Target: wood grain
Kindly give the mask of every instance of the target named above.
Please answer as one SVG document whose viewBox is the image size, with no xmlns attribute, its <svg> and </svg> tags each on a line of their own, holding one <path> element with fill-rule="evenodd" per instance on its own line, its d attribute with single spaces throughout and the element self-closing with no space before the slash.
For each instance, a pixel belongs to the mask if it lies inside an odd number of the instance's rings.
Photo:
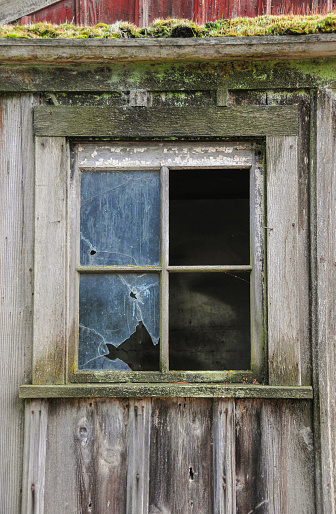
<svg viewBox="0 0 336 514">
<path fill-rule="evenodd" d="M 151 423 L 151 400 L 146 399 L 140 400 L 130 400 L 129 405 L 128 453 L 127 468 L 127 500 L 126 513 L 131 514 L 135 513 L 144 514 L 148 513 L 149 477 L 150 445 Z"/>
<path fill-rule="evenodd" d="M 108 401 L 91 399 L 83 401 L 64 401 L 50 402 L 47 439 L 47 456 L 45 486 L 45 512 L 56 512 L 60 514 L 75 513 L 98 513 L 125 512 L 126 508 L 127 441 L 128 413 L 127 402 L 120 400 L 116 401 L 112 399 Z"/>
<path fill-rule="evenodd" d="M 311 423 L 311 406 L 307 402 L 283 401 L 276 402 L 248 400 L 236 400 L 236 463 L 237 485 L 237 512 L 244 514 L 252 512 L 261 513 L 265 512 L 284 513 L 297 512 L 301 514 L 315 514 L 314 491 L 314 466 L 313 435 Z"/>
<path fill-rule="evenodd" d="M 214 465 L 213 472 L 214 512 L 217 514 L 230 514 L 236 512 L 236 466 L 235 433 L 235 400 L 214 400 L 213 405 L 213 459 Z"/>
<path fill-rule="evenodd" d="M 44 400 L 34 400 L 26 402 L 25 423 L 25 437 L 24 460 L 23 486 L 22 513 L 44 514 L 45 476 L 47 437 L 48 409 L 48 401 Z"/>
<path fill-rule="evenodd" d="M 55 3 L 59 0 L 12 0 L 9 2 L 6 0 L 0 0 L 0 24 L 12 22 L 26 15 L 50 5 Z"/>
<path fill-rule="evenodd" d="M 33 372 L 33 383 L 64 383 L 66 365 L 65 361 L 68 335 L 67 318 L 67 275 L 68 271 L 67 208 L 68 154 L 68 148 L 64 138 L 37 138 L 35 150 L 36 168 L 35 205 L 35 246 L 34 319 Z"/>
<path fill-rule="evenodd" d="M 152 417 L 150 463 L 149 506 L 149 513 L 156 514 L 163 512 L 169 512 L 189 514 L 196 512 L 200 514 L 208 514 L 213 511 L 212 486 L 212 473 L 213 469 L 212 456 L 212 400 L 173 399 L 168 402 L 161 400 L 152 400 Z"/>
<path fill-rule="evenodd" d="M 18 389 L 21 384 L 30 383 L 31 377 L 33 288 L 33 217 L 34 195 L 34 169 L 32 119 L 32 108 L 35 101 L 32 95 L 14 95 L 10 97 L 1 97 L 0 102 L 0 252 L 1 257 L 0 274 L 0 347 L 1 351 L 0 372 L 1 393 L 0 438 L 0 451 L 2 462 L 0 469 L 0 483 L 7 493 L 0 496 L 0 512 L 20 512 L 20 493 L 22 473 L 24 406 L 18 399 Z"/>
<path fill-rule="evenodd" d="M 130 109 L 106 108 L 87 106 L 80 107 L 62 106 L 38 107 L 34 108 L 34 127 L 36 136 L 97 137 L 138 137 L 142 138 L 161 137 L 210 137 L 251 136 L 255 137 L 269 135 L 277 136 L 284 135 L 296 135 L 298 130 L 297 106 L 265 107 L 207 108 L 199 108 L 196 118 L 194 108 L 149 108 L 138 107 Z"/>
<path fill-rule="evenodd" d="M 317 442 L 317 470 L 318 498 L 321 504 L 321 512 L 336 512 L 336 399 L 334 385 L 334 379 L 336 371 L 336 327 L 335 323 L 336 317 L 335 297 L 336 279 L 336 244 L 335 240 L 336 226 L 336 94 L 327 90 L 321 90 L 318 95 L 316 120 L 317 140 L 315 160 L 316 166 L 316 180 L 313 191 L 316 195 L 316 234 L 314 240 L 317 244 L 313 250 L 313 269 L 316 274 L 313 278 L 313 289 L 316 296 L 317 317 L 314 319 L 315 325 L 313 344 L 314 368 L 314 384 L 318 392 L 316 399 L 316 414 L 315 427 L 318 435 Z"/>
<path fill-rule="evenodd" d="M 268 315 L 269 383 L 283 385 L 301 385 L 301 348 L 302 340 L 307 333 L 301 331 L 302 322 L 303 311 L 310 312 L 305 291 L 299 284 L 305 284 L 308 289 L 309 280 L 306 266 L 301 267 L 301 260 L 306 258 L 299 243 L 300 226 L 298 189 L 299 185 L 297 154 L 297 138 L 293 137 L 276 138 L 268 137 L 267 142 L 267 230 Z M 301 277 L 302 272 L 306 275 Z"/>
<path fill-rule="evenodd" d="M 108 64 L 120 62 L 149 62 L 153 63 L 179 61 L 211 62 L 244 60 L 299 59 L 334 58 L 336 45 L 336 34 L 309 34 L 307 35 L 234 37 L 216 38 L 173 38 L 151 39 L 88 39 L 66 40 L 62 39 L 16 40 L 0 39 L 0 62 L 5 63 L 13 63 L 27 64 L 40 63 L 61 65 L 66 63 L 95 64 L 101 63 Z M 78 83 L 77 91 L 82 87 Z M 295 88 L 297 83 L 294 79 Z"/>
</svg>

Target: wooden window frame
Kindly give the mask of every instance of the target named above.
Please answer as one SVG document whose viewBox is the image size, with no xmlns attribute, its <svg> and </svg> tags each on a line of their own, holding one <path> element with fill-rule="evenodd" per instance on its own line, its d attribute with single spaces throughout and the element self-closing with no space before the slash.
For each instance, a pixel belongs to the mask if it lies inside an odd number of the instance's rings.
<svg viewBox="0 0 336 514">
<path fill-rule="evenodd" d="M 133 108 L 127 109 L 87 107 L 40 106 L 34 109 L 36 172 L 35 279 L 33 367 L 33 384 L 66 384 L 81 375 L 84 381 L 94 381 L 94 376 L 76 373 L 75 365 L 67 366 L 67 362 L 73 362 L 73 355 L 69 355 L 72 341 L 77 338 L 76 319 L 76 289 L 71 284 L 71 232 L 69 228 L 73 222 L 69 208 L 69 199 L 73 193 L 71 188 L 70 141 L 107 138 L 117 140 L 121 138 L 135 141 L 141 139 L 192 139 L 215 140 L 227 138 L 238 140 L 251 139 L 264 143 L 267 166 L 267 260 L 271 263 L 285 236 L 281 231 L 272 231 L 272 224 L 278 215 L 285 216 L 286 223 L 292 214 L 281 211 L 281 183 L 276 178 L 283 170 L 282 159 L 287 156 L 286 164 L 291 166 L 292 185 L 297 184 L 298 138 L 298 106 L 236 107 L 199 108 L 196 116 L 194 110 L 189 108 Z M 286 341 L 286 319 L 280 320 L 278 314 L 283 301 L 279 287 L 279 276 L 284 271 L 282 263 L 278 260 L 278 269 L 268 267 L 267 294 L 267 320 L 263 331 L 267 334 L 268 344 L 263 355 L 266 357 L 284 351 L 287 367 L 291 370 L 298 367 L 296 351 L 290 340 Z M 147 372 L 140 372 L 141 378 L 136 376 L 138 372 L 125 372 L 125 377 L 119 376 L 118 382 L 136 381 L 147 382 L 184 381 L 209 382 L 230 381 L 230 377 L 193 372 L 194 377 L 189 376 L 187 372 L 168 374 L 158 372 L 150 378 Z M 301 385 L 299 379 L 288 380 L 288 373 L 270 359 L 267 374 L 266 383 L 292 386 Z M 299 319 L 299 293 L 295 298 L 295 308 Z M 248 373 L 242 379 L 248 379 Z"/>
<path fill-rule="evenodd" d="M 161 179 L 161 233 L 162 237 L 161 266 L 125 266 L 79 266 L 79 247 L 70 251 L 70 280 L 72 289 L 79 291 L 79 274 L 90 273 L 155 272 L 161 274 L 161 295 L 160 308 L 161 312 L 160 333 L 160 371 L 86 371 L 77 369 L 78 343 L 78 332 L 69 342 L 68 375 L 71 382 L 196 382 L 262 382 L 265 368 L 264 262 L 264 177 L 260 145 L 243 142 L 219 142 L 215 143 L 203 142 L 165 143 L 155 144 L 138 142 L 137 146 L 142 148 L 140 154 L 143 162 L 150 162 L 153 148 L 162 147 L 161 154 L 145 168 L 151 171 L 160 171 Z M 169 344 L 168 340 L 169 320 L 169 273 L 183 272 L 250 272 L 251 279 L 250 288 L 251 307 L 250 311 L 251 329 L 251 354 L 252 367 L 248 370 L 198 371 L 169 371 Z M 239 170 L 247 168 L 250 172 L 250 263 L 246 265 L 198 266 L 170 266 L 168 262 L 169 226 L 169 207 L 168 176 L 169 170 L 188 169 L 234 169 Z M 69 199 L 72 223 L 70 239 L 79 241 L 80 181 L 80 173 L 86 170 L 105 171 L 114 170 L 105 143 L 100 145 L 88 144 L 79 144 L 79 153 L 74 150 L 74 160 Z M 125 153 L 126 164 L 118 152 L 118 162 L 114 169 L 136 169 L 138 156 L 131 165 L 129 157 Z M 166 151 L 168 146 L 178 148 L 180 153 L 175 160 L 171 153 L 167 156 Z M 111 147 L 133 146 L 132 143 L 112 143 Z M 102 161 L 103 149 L 107 152 L 106 165 Z M 181 158 L 186 152 L 188 156 L 182 165 Z M 78 154 L 83 163 L 75 163 Z M 78 314 L 79 308 L 77 299 L 75 310 Z M 74 325 L 79 326 L 78 315 Z M 199 153 L 201 148 L 203 152 L 201 159 Z"/>
</svg>

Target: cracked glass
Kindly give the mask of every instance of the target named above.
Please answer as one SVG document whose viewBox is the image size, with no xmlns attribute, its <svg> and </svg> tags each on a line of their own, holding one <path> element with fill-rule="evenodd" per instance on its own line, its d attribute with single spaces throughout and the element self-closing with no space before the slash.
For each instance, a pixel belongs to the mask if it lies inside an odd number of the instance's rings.
<svg viewBox="0 0 336 514">
<path fill-rule="evenodd" d="M 160 258 L 160 173 L 153 171 L 133 171 L 91 172 L 87 171 L 81 174 L 81 207 L 80 260 L 81 264 L 94 266 L 101 265 L 158 265 Z"/>
<path fill-rule="evenodd" d="M 117 370 L 122 371 L 159 370 L 160 294 L 160 277 L 158 273 L 118 272 L 118 266 L 142 267 L 158 265 L 160 260 L 160 173 L 153 171 L 127 171 L 93 172 L 89 171 L 81 173 L 80 261 L 83 266 L 116 266 L 115 273 L 89 273 L 80 275 L 79 328 L 79 343 L 78 364 L 79 370 Z"/>
</svg>

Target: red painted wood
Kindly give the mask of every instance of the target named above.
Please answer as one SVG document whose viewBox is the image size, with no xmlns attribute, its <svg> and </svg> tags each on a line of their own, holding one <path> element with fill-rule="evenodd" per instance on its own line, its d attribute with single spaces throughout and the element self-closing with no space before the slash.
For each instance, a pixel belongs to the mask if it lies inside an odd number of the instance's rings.
<svg viewBox="0 0 336 514">
<path fill-rule="evenodd" d="M 154 0 L 148 0 L 148 5 L 149 23 L 152 23 L 153 20 L 157 18 L 168 18 L 189 19 L 193 19 L 194 0 Z M 196 2 L 201 0 L 195 0 Z"/>
<path fill-rule="evenodd" d="M 31 15 L 22 17 L 19 21 L 20 24 L 26 24 L 47 21 L 57 24 L 64 23 L 67 21 L 76 24 L 78 21 L 76 17 L 76 0 L 62 0 L 62 1 L 38 11 Z"/>
<path fill-rule="evenodd" d="M 60 2 L 24 17 L 19 20 L 21 24 L 45 21 L 58 24 L 68 21 L 80 25 L 94 25 L 98 23 L 104 23 L 111 24 L 118 20 L 131 22 L 139 26 L 147 26 L 157 18 L 181 18 L 192 19 L 201 24 L 221 18 L 234 18 L 240 16 L 254 17 L 265 14 L 297 14 L 326 13 L 336 8 L 336 0 L 206 0 L 61 0 Z"/>
</svg>

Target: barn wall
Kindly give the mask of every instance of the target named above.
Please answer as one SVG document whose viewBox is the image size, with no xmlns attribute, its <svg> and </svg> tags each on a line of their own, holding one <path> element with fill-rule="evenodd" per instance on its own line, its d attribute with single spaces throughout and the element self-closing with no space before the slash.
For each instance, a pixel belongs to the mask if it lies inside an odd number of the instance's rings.
<svg viewBox="0 0 336 514">
<path fill-rule="evenodd" d="M 314 513 L 314 459 L 311 402 L 307 401 L 285 400 L 221 400 L 179 399 L 107 400 L 50 400 L 27 402 L 27 416 L 32 418 L 31 437 L 36 440 L 39 429 L 46 443 L 38 446 L 38 451 L 46 467 L 35 468 L 34 483 L 44 484 L 44 495 L 33 498 L 42 512 L 75 513 L 181 513 L 245 513 L 252 512 L 287 513 L 296 512 L 302 514 Z M 30 481 L 26 493 L 30 495 L 29 505 L 33 504 Z M 37 458 L 37 445 L 30 454 L 31 461 Z"/>
<path fill-rule="evenodd" d="M 325 13 L 331 11 L 335 5 L 332 0 L 307 0 L 303 2 L 296 0 L 263 0 L 183 0 L 125 0 L 64 0 L 20 18 L 19 22 L 23 24 L 47 21 L 54 23 L 63 23 L 68 22 L 83 25 L 94 25 L 98 23 L 113 23 L 118 20 L 131 22 L 139 26 L 147 26 L 158 18 L 183 18 L 193 20 L 201 24 L 221 18 L 235 18 L 241 16 L 247 16 L 252 17 L 264 15 Z"/>
<path fill-rule="evenodd" d="M 0 343 L 1 355 L 0 368 L 1 398 L 0 429 L 0 452 L 1 456 L 0 477 L 1 486 L 6 493 L 0 496 L 0 512 L 19 512 L 21 497 L 21 473 L 23 457 L 23 430 L 24 404 L 18 397 L 19 384 L 31 382 L 32 319 L 33 303 L 33 238 L 34 160 L 34 153 L 32 129 L 32 108 L 35 102 L 32 95 L 15 95 L 10 97 L 0 97 L 0 256 L 0 286 L 1 290 L 0 301 Z"/>
<path fill-rule="evenodd" d="M 308 64 L 301 73 L 299 64 L 277 63 L 237 63 L 129 65 L 69 69 L 1 67 L 0 170 L 1 175 L 0 202 L 0 281 L 2 293 L 0 315 L 2 359 L 0 365 L 1 397 L 0 451 L 2 459 L 0 482 L 5 493 L 0 500 L 0 512 L 19 512 L 22 486 L 24 512 L 105 512 L 172 512 L 225 512 L 324 513 L 335 512 L 335 415 L 335 395 L 332 385 L 335 372 L 335 318 L 333 297 L 335 288 L 335 250 L 331 236 L 335 231 L 335 144 L 336 97 L 333 92 L 322 87 L 312 93 L 310 88 L 323 79 L 307 73 Z M 216 87 L 228 88 L 226 99 L 228 106 L 299 104 L 299 166 L 298 189 L 300 226 L 298 251 L 302 257 L 301 307 L 305 313 L 300 352 L 300 379 L 302 385 L 310 385 L 313 376 L 315 400 L 187 399 L 65 399 L 26 401 L 26 410 L 18 397 L 19 385 L 31 382 L 32 312 L 33 289 L 34 159 L 32 128 L 32 108 L 36 103 L 74 105 L 108 105 L 130 107 L 127 91 L 136 89 L 139 84 L 148 92 L 149 106 L 216 106 Z M 308 269 L 311 268 L 312 304 L 309 295 Z M 313 318 L 313 333 L 311 338 L 309 311 Z M 308 239 L 308 212 L 312 221 Z M 27 91 L 13 95 L 10 90 Z M 311 190 L 311 202 L 308 196 L 308 185 Z"/>
</svg>

